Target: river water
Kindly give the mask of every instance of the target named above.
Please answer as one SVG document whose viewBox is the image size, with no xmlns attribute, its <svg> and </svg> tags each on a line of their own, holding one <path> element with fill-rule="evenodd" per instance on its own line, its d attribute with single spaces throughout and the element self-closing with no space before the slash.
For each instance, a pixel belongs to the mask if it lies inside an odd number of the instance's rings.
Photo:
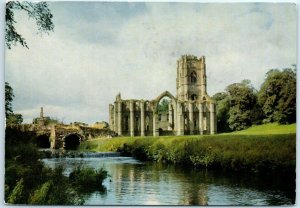
<svg viewBox="0 0 300 208">
<path fill-rule="evenodd" d="M 59 158 L 43 159 L 43 162 L 50 167 L 55 167 L 62 164 L 65 168 L 65 174 L 68 175 L 71 170 L 79 165 L 92 167 L 96 169 L 103 168 L 108 171 L 110 177 L 105 180 L 103 184 L 107 189 L 104 193 L 96 192 L 84 195 L 85 205 L 258 205 L 289 205 L 293 203 L 294 198 L 293 194 L 294 190 L 289 186 L 279 177 L 265 177 L 242 174 L 225 173 L 220 171 L 185 169 L 172 165 L 150 162 L 141 162 L 131 157 L 121 157 L 116 154 L 99 155 L 81 158 Z"/>
</svg>

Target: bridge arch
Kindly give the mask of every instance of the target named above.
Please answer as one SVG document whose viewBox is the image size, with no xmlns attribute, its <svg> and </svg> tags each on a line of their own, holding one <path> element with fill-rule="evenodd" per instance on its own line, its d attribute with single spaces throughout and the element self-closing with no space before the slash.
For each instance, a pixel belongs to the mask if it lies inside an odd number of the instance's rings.
<svg viewBox="0 0 300 208">
<path fill-rule="evenodd" d="M 44 134 L 37 136 L 36 139 L 36 143 L 37 147 L 42 148 L 50 148 L 50 135 Z"/>
<path fill-rule="evenodd" d="M 85 137 L 77 133 L 70 133 L 63 137 L 62 142 L 63 140 L 63 148 L 67 150 L 76 150 L 80 143 L 84 138 Z"/>
</svg>

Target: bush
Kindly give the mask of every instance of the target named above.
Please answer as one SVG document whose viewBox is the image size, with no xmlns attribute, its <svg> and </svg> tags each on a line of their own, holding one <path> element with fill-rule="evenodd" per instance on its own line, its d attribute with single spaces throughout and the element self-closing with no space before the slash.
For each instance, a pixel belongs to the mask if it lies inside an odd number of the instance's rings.
<svg viewBox="0 0 300 208">
<path fill-rule="evenodd" d="M 16 184 L 16 185 L 12 191 L 12 192 L 8 197 L 8 201 L 6 202 L 13 204 L 20 204 L 24 203 L 25 199 L 24 192 L 25 192 L 24 185 L 24 180 L 21 178 Z"/>
<path fill-rule="evenodd" d="M 62 166 L 53 169 L 45 167 L 42 162 L 39 161 L 40 157 L 45 154 L 39 153 L 35 145 L 31 144 L 33 141 L 30 137 L 31 133 L 10 129 L 6 129 L 5 147 L 6 152 L 5 157 L 5 201 L 14 204 L 27 204 L 50 205 L 80 205 L 84 203 L 83 197 L 80 191 L 70 183 L 69 178 L 63 174 L 64 170 Z M 107 176 L 107 172 L 103 170 L 99 171 L 94 171 L 91 177 L 101 186 L 102 180 Z M 87 176 L 85 177 L 79 177 L 80 184 L 87 184 L 87 186 L 92 187 L 90 178 Z M 92 171 L 87 170 L 79 172 L 88 174 Z"/>
<path fill-rule="evenodd" d="M 108 175 L 107 171 L 102 168 L 99 170 L 95 170 L 92 168 L 87 167 L 83 168 L 82 167 L 78 167 L 70 173 L 69 178 L 70 183 L 75 187 L 81 192 L 85 191 L 86 192 L 90 192 L 98 190 L 99 191 L 103 191 L 104 189 L 103 185 L 102 184 L 103 180 L 107 178 L 109 176 Z"/>
<path fill-rule="evenodd" d="M 128 138 L 117 138 L 101 144 L 99 148 L 109 147 L 113 144 L 116 149 L 124 155 L 130 155 L 142 160 L 148 160 L 178 164 L 191 167 L 202 168 L 217 168 L 228 169 L 237 171 L 258 172 L 279 171 L 277 172 L 295 171 L 296 149 L 296 133 L 289 134 L 276 134 L 272 135 L 264 134 L 260 135 L 232 134 L 216 135 L 194 136 L 170 137 L 166 137 Z"/>
<path fill-rule="evenodd" d="M 41 185 L 41 187 L 34 191 L 34 193 L 30 198 L 30 204 L 48 204 L 49 194 L 51 189 L 53 185 L 52 181 L 48 181 Z"/>
</svg>

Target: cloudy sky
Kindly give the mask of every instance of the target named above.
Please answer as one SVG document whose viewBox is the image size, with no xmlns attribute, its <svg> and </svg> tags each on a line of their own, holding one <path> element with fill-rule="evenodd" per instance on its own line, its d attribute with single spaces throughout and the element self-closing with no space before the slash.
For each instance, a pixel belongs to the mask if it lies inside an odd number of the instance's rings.
<svg viewBox="0 0 300 208">
<path fill-rule="evenodd" d="M 271 3 L 215 4 L 187 3 L 149 3 L 62 2 L 49 2 L 55 28 L 49 35 L 38 35 L 35 22 L 27 17 L 25 13 L 16 13 L 17 31 L 22 34 L 28 43 L 29 49 L 18 46 L 6 51 L 5 66 L 5 78 L 14 89 L 15 97 L 13 104 L 14 111 L 23 115 L 25 122 L 32 122 L 32 118 L 39 116 L 39 108 L 43 106 L 46 115 L 56 118 L 67 123 L 75 121 L 80 121 L 92 124 L 97 121 L 108 120 L 108 105 L 114 102 L 116 95 L 120 92 L 123 98 L 152 99 L 158 96 L 161 92 L 167 90 L 176 96 L 176 62 L 182 54 L 192 54 L 198 56 L 206 55 L 208 92 L 211 95 L 224 90 L 227 85 L 246 79 L 250 79 L 257 90 L 265 79 L 265 73 L 272 68 L 284 68 L 296 63 L 296 8 L 294 4 Z"/>
</svg>

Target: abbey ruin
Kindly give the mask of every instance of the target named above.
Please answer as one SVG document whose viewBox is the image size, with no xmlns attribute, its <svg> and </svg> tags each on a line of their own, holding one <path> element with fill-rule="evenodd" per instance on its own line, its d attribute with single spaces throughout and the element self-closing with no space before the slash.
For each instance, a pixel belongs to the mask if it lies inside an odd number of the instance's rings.
<svg viewBox="0 0 300 208">
<path fill-rule="evenodd" d="M 121 98 L 121 94 L 118 94 L 114 103 L 109 105 L 109 127 L 119 135 L 126 136 L 150 136 L 175 135 L 215 134 L 217 130 L 216 111 L 216 107 L 215 103 L 207 93 L 206 70 L 205 57 L 198 58 L 192 55 L 183 55 L 177 62 L 177 80 L 176 78 L 177 94 L 175 98 L 170 92 L 166 91 L 161 94 L 154 100 L 141 100 L 131 99 L 125 100 Z M 165 97 L 169 98 L 168 110 L 164 112 L 160 112 L 158 106 L 160 102 Z"/>
</svg>

